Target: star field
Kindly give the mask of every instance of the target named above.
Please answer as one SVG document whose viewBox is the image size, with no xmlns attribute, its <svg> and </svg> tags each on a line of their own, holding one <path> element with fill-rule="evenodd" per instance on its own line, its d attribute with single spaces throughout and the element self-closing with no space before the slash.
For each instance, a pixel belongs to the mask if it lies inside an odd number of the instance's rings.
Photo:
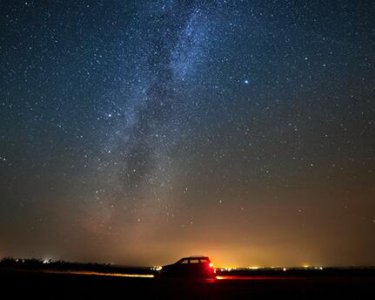
<svg viewBox="0 0 375 300">
<path fill-rule="evenodd" d="M 375 237 L 375 132 L 374 128 L 375 46 L 374 5 L 370 3 L 342 0 L 331 3 L 320 1 L 164 1 L 3 1 L 0 5 L 0 125 L 1 198 L 0 203 L 0 256 L 51 257 L 69 260 L 112 262 L 137 265 L 161 264 L 186 255 L 199 254 L 210 255 L 219 264 L 246 265 L 357 265 L 374 264 Z"/>
</svg>

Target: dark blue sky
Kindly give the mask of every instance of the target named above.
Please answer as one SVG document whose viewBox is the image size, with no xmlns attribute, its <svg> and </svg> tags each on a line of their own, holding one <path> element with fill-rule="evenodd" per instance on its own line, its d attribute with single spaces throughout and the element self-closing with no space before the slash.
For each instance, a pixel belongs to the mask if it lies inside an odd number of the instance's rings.
<svg viewBox="0 0 375 300">
<path fill-rule="evenodd" d="M 374 73 L 375 43 L 374 4 L 367 1 L 168 1 L 1 1 L 0 48 L 1 146 L 0 256 L 54 257 L 69 260 L 100 261 L 142 265 L 161 264 L 184 255 L 208 254 L 220 264 L 249 265 L 299 265 L 303 264 L 336 265 L 375 264 L 375 189 Z"/>
</svg>

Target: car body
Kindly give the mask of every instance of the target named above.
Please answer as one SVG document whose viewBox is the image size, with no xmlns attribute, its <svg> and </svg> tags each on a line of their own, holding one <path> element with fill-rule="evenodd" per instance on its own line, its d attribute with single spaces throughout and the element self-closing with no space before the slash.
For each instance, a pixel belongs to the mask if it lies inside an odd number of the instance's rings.
<svg viewBox="0 0 375 300">
<path fill-rule="evenodd" d="M 190 257 L 186 257 L 182 258 L 175 263 L 168 265 L 163 266 L 159 272 L 159 277 L 164 278 L 216 278 L 216 271 L 212 263 L 209 258 L 210 257 L 204 256 L 192 256 Z"/>
</svg>

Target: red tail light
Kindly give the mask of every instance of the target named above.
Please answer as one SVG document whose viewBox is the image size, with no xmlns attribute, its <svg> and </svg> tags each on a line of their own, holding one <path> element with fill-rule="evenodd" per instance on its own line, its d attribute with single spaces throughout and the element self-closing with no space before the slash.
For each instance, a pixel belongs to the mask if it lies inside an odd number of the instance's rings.
<svg viewBox="0 0 375 300">
<path fill-rule="evenodd" d="M 212 270 L 214 274 L 215 272 L 216 274 L 216 269 L 214 268 L 214 264 L 211 262 L 210 261 L 209 266 Z"/>
</svg>

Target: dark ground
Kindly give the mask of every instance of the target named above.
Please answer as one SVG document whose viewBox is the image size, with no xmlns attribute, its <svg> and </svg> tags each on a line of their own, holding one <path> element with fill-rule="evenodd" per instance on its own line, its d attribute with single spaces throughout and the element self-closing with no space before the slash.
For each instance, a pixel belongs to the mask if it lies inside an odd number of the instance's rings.
<svg viewBox="0 0 375 300">
<path fill-rule="evenodd" d="M 40 270 L 36 271 L 24 270 L 0 269 L 0 277 L 1 299 L 20 299 L 24 298 L 41 299 L 153 299 L 294 299 L 375 299 L 375 274 L 349 275 L 336 275 L 279 277 L 266 276 L 262 277 L 248 277 L 244 279 L 239 276 L 224 280 L 183 280 L 144 278 L 130 278 L 113 276 L 85 275 L 65 273 L 46 273 Z M 9 296 L 1 297 L 9 292 Z"/>
</svg>

